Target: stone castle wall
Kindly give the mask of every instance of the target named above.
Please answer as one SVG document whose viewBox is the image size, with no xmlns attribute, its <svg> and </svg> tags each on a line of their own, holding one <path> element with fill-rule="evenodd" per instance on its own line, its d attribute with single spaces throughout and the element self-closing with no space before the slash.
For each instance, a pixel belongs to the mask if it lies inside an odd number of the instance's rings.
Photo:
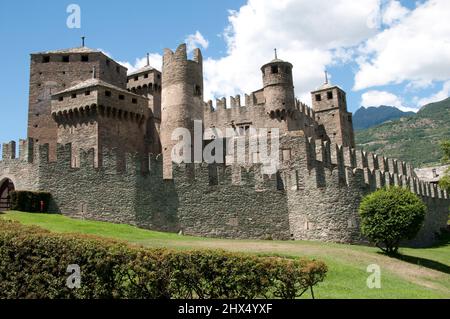
<svg viewBox="0 0 450 319">
<path fill-rule="evenodd" d="M 420 181 L 405 168 L 404 175 L 398 173 L 398 167 L 405 167 L 397 162 L 397 172 L 371 168 L 363 156 L 344 155 L 344 148 L 324 143 L 317 143 L 298 132 L 282 137 L 283 158 L 280 170 L 271 176 L 261 174 L 259 165 L 224 165 L 190 164 L 173 165 L 173 180 L 164 180 L 161 156 L 150 155 L 148 159 L 128 154 L 125 160 L 110 151 L 104 151 L 99 167 L 94 167 L 94 151 L 80 151 L 80 166 L 75 168 L 71 164 L 71 145 L 58 146 L 56 162 L 48 161 L 48 145 L 33 146 L 31 141 L 21 141 L 21 154 L 17 160 L 11 154 L 11 143 L 3 146 L 4 157 L 0 164 L 0 180 L 10 178 L 18 189 L 50 191 L 54 197 L 50 210 L 74 217 L 130 224 L 150 229 L 184 233 L 191 235 L 234 238 L 259 238 L 316 240 L 351 243 L 364 241 L 359 232 L 359 217 L 357 211 L 362 196 L 382 186 L 398 185 L 409 188 L 423 199 L 428 208 L 425 222 L 418 236 L 410 244 L 419 245 L 428 245 L 432 243 L 436 233 L 446 226 L 450 201 L 447 193 L 432 185 Z M 376 164 L 379 168 L 381 163 L 396 163 L 389 159 L 379 158 Z M 354 163 L 347 167 L 347 162 Z"/>
</svg>

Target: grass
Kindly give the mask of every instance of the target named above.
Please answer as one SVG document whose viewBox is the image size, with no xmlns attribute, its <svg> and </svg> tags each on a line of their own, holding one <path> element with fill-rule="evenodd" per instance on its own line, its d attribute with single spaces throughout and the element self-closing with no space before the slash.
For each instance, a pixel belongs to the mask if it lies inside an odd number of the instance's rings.
<svg viewBox="0 0 450 319">
<path fill-rule="evenodd" d="M 187 236 L 144 230 L 133 226 L 94 221 L 79 220 L 73 219 L 60 215 L 36 214 L 17 212 L 9 212 L 0 216 L 0 218 L 15 220 L 28 225 L 37 225 L 54 232 L 92 234 L 99 236 L 125 241 L 132 244 L 148 247 L 165 247 L 173 249 L 222 249 L 264 255 L 276 255 L 292 257 L 306 257 L 320 259 L 326 262 L 329 267 L 329 272 L 325 282 L 321 284 L 314 290 L 317 298 L 442 298 L 450 299 L 450 242 L 449 238 L 444 239 L 442 243 L 435 247 L 422 249 L 406 248 L 401 249 L 402 259 L 391 258 L 379 253 L 378 249 L 371 247 L 307 241 L 270 241 L 213 239 Z M 371 274 L 366 271 L 369 264 L 378 264 L 381 269 L 381 289 L 368 289 L 366 283 L 367 277 Z"/>
</svg>

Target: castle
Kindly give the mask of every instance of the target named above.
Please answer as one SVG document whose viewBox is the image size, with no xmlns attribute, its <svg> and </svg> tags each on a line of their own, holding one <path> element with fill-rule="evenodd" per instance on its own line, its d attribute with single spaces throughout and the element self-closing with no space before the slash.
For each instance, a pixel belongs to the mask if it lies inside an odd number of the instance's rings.
<svg viewBox="0 0 450 319">
<path fill-rule="evenodd" d="M 263 88 L 246 95 L 242 101 L 239 95 L 229 99 L 229 108 L 225 98 L 216 101 L 216 105 L 203 99 L 203 64 L 200 50 L 194 50 L 192 60 L 188 59 L 186 47 L 183 43 L 175 52 L 164 50 L 162 73 L 148 65 L 127 75 L 127 69 L 101 52 L 84 47 L 31 54 L 28 126 L 28 138 L 19 142 L 19 155 L 16 159 L 16 142 L 3 143 L 0 165 L 0 201 L 6 209 L 8 193 L 13 189 L 49 191 L 52 195 L 51 211 L 74 217 L 130 224 L 145 228 L 194 235 L 229 238 L 300 239 L 353 243 L 364 241 L 359 230 L 358 204 L 363 196 L 383 186 L 398 185 L 409 189 L 420 196 L 428 207 L 425 222 L 417 237 L 409 244 L 429 245 L 447 224 L 450 202 L 448 194 L 436 185 L 419 180 L 410 164 L 355 149 L 352 116 L 347 110 L 346 93 L 337 86 L 326 83 L 312 92 L 312 109 L 295 99 L 291 64 L 276 58 L 261 67 Z M 173 163 L 171 153 L 176 142 L 171 138 L 173 130 L 179 127 L 194 131 L 194 121 L 202 121 L 204 129 L 232 129 L 238 133 L 236 139 L 246 139 L 251 128 L 279 129 L 280 135 L 279 165 L 275 174 L 263 174 L 258 163 L 180 163 Z M 206 138 L 200 142 L 204 146 L 211 141 Z"/>
</svg>

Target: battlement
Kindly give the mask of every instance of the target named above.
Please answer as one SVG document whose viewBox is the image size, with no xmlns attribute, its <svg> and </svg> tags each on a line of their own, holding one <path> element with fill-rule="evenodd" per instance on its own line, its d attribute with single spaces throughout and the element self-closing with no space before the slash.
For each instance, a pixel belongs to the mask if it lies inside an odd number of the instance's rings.
<svg viewBox="0 0 450 319">
<path fill-rule="evenodd" d="M 36 169 L 40 168 L 44 170 L 57 167 L 62 170 L 65 169 L 80 170 L 84 169 L 97 170 L 102 169 L 108 172 L 113 172 L 121 174 L 132 173 L 149 174 L 156 174 L 160 173 L 162 164 L 162 154 L 148 154 L 144 156 L 134 153 L 119 153 L 117 149 L 103 149 L 99 157 L 98 165 L 95 159 L 95 152 L 94 148 L 87 150 L 80 149 L 76 151 L 79 154 L 80 162 L 77 167 L 73 166 L 72 156 L 74 151 L 70 143 L 65 145 L 57 144 L 56 159 L 53 161 L 49 159 L 49 145 L 35 143 L 33 139 L 19 140 L 19 157 L 16 159 L 16 142 L 12 141 L 8 143 L 4 143 L 2 147 L 2 161 L 7 165 L 12 162 L 22 162 L 36 165 Z"/>
<path fill-rule="evenodd" d="M 225 110 L 231 110 L 236 108 L 257 107 L 265 107 L 265 102 L 263 98 L 259 93 L 259 91 L 248 94 L 231 96 L 229 98 L 223 97 L 215 100 L 215 103 L 211 100 L 204 103 L 204 113 L 212 113 Z M 306 104 L 296 99 L 294 109 L 298 111 L 303 114 L 310 119 L 315 120 L 315 113 L 313 109 Z"/>
<path fill-rule="evenodd" d="M 19 155 L 20 156 L 16 157 L 16 147 L 17 143 L 15 141 L 11 141 L 7 143 L 3 143 L 2 148 L 2 161 L 19 161 L 23 162 L 32 163 L 35 159 L 35 154 L 39 154 L 39 148 L 37 144 L 35 144 L 33 139 L 29 138 L 27 139 L 23 139 L 19 140 Z"/>
<path fill-rule="evenodd" d="M 349 187 L 353 186 L 370 191 L 374 191 L 380 187 L 399 186 L 407 188 L 418 195 L 425 197 L 448 199 L 448 195 L 446 191 L 442 190 L 436 185 L 421 181 L 417 177 L 414 172 L 413 166 L 409 163 L 358 150 L 321 140 L 314 140 L 311 138 L 305 138 L 305 146 L 308 168 L 313 171 L 313 174 L 322 174 L 322 180 L 314 175 L 317 180 L 316 187 L 325 187 L 329 183 L 333 184 L 337 181 L 342 184 L 344 183 Z"/>
<path fill-rule="evenodd" d="M 185 43 L 181 43 L 177 48 L 174 53 L 171 49 L 166 48 L 165 50 L 164 48 L 163 62 L 164 64 L 169 63 L 171 63 L 175 61 L 185 61 L 194 62 L 201 65 L 203 61 L 203 58 L 200 49 L 196 48 L 193 52 L 193 58 L 192 60 L 188 60 L 187 52 L 187 48 Z"/>
</svg>

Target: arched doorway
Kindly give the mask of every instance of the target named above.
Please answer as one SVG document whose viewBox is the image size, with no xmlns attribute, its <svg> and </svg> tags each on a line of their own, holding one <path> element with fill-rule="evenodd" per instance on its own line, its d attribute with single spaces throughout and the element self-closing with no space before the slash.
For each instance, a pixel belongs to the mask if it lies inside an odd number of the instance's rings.
<svg viewBox="0 0 450 319">
<path fill-rule="evenodd" d="M 10 198 L 10 194 L 15 188 L 13 183 L 13 181 L 7 178 L 1 181 L 0 182 L 0 211 L 2 211 L 9 210 L 11 206 Z"/>
</svg>

